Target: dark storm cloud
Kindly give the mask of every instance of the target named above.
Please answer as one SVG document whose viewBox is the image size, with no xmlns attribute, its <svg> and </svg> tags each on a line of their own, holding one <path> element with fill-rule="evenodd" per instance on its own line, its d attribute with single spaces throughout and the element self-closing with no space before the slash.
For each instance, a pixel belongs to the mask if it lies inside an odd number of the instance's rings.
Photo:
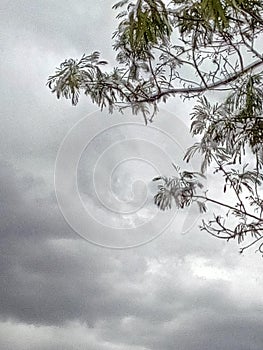
<svg viewBox="0 0 263 350">
<path fill-rule="evenodd" d="M 2 220 L 1 225 L 1 239 L 9 240 L 10 239 L 26 239 L 32 237 L 36 237 L 45 239 L 48 237 L 64 237 L 64 231 L 68 232 L 67 226 L 62 219 L 60 221 L 59 213 L 56 202 L 55 196 L 53 191 L 49 191 L 49 188 L 42 177 L 33 177 L 18 170 L 8 162 L 2 160 L 0 169 L 1 195 L 1 216 Z"/>
<path fill-rule="evenodd" d="M 132 263 L 125 264 L 125 268 L 109 254 L 91 247 L 72 233 L 58 212 L 53 194 L 43 198 L 37 196 L 38 186 L 42 186 L 41 194 L 45 193 L 45 188 L 41 180 L 29 181 L 27 177 L 20 177 L 8 163 L 2 162 L 0 175 L 1 185 L 1 220 L 3 224 L 1 228 L 1 269 L 3 277 L 1 303 L 1 313 L 4 318 L 10 317 L 27 323 L 44 324 L 60 324 L 72 319 L 80 319 L 92 325 L 99 317 L 120 317 L 127 304 L 131 291 L 124 293 L 126 295 L 120 299 L 114 283 L 114 275 L 119 278 L 118 274 L 125 277 L 129 270 L 129 276 L 138 269 L 141 275 L 144 270 L 144 259 L 135 256 Z M 138 264 L 133 265 L 136 259 Z M 119 307 L 115 307 L 115 302 Z"/>
<path fill-rule="evenodd" d="M 248 330 L 251 325 L 255 339 L 252 349 L 259 349 L 261 338 L 259 330 L 262 324 L 261 312 L 258 311 L 261 304 L 260 299 L 246 308 L 242 303 L 242 291 L 238 299 L 231 280 L 231 272 L 234 276 L 233 268 L 229 268 L 230 278 L 207 279 L 196 276 L 194 266 L 199 264 L 200 246 L 198 255 L 187 255 L 182 259 L 178 253 L 183 248 L 175 245 L 182 239 L 167 237 L 167 243 L 175 243 L 173 256 L 164 254 L 157 243 L 150 248 L 119 252 L 101 250 L 86 243 L 74 236 L 55 209 L 54 197 L 46 191 L 43 179 L 33 179 L 18 172 L 6 162 L 2 162 L 1 167 L 2 200 L 1 211 L 2 217 L 7 225 L 2 227 L 1 246 L 1 319 L 41 326 L 63 326 L 72 321 L 82 322 L 96 332 L 100 339 L 119 346 L 173 349 L 175 345 L 182 349 L 197 349 L 201 346 L 209 346 L 214 338 L 215 349 L 228 343 L 235 349 L 240 349 L 237 344 L 241 343 L 248 344 L 247 338 L 250 333 L 242 332 L 243 327 Z M 239 340 L 231 337 L 233 333 L 238 334 Z M 220 255 L 216 266 L 220 266 Z M 38 194 L 42 195 L 41 201 Z"/>
</svg>

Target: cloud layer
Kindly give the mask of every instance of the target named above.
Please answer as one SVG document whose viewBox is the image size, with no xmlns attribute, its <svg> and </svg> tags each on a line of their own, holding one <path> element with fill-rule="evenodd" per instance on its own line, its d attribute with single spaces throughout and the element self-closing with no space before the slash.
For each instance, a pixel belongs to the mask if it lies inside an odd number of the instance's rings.
<svg viewBox="0 0 263 350">
<path fill-rule="evenodd" d="M 54 165 L 58 148 L 64 136 L 73 125 L 84 116 L 96 110 L 84 97 L 76 109 L 63 101 L 57 101 L 45 87 L 46 78 L 65 57 L 79 57 L 83 53 L 99 49 L 112 60 L 110 36 L 114 25 L 111 3 L 84 1 L 33 1 L 4 1 L 4 11 L 1 24 L 5 42 L 2 52 L 1 78 L 1 89 L 3 117 L 1 126 L 0 201 L 1 231 L 0 243 L 1 289 L 0 306 L 0 347 L 4 349 L 21 350 L 95 349 L 156 350 L 163 349 L 193 350 L 206 349 L 261 350 L 263 342 L 262 330 L 263 322 L 263 299 L 261 261 L 258 255 L 250 254 L 239 256 L 235 245 L 216 241 L 194 228 L 184 236 L 179 229 L 180 215 L 164 234 L 150 244 L 131 250 L 107 250 L 89 244 L 74 233 L 65 221 L 58 208 L 53 185 Z M 115 191 L 122 199 L 131 196 L 126 185 L 134 180 L 128 176 L 132 169 L 128 167 L 116 176 Z M 105 221 L 106 215 L 90 195 L 94 211 Z M 85 194 L 85 166 L 80 180 Z M 155 125 L 169 125 L 171 119 L 165 119 Z M 95 156 L 99 145 L 95 146 L 87 156 Z M 171 106 L 172 111 L 182 111 L 182 106 Z M 97 227 L 90 225 L 89 230 L 93 232 Z M 114 233 L 114 229 L 109 229 L 109 235 Z M 103 169 L 109 169 L 107 161 Z M 86 196 L 91 194 L 86 187 Z M 112 134 L 109 139 L 117 136 Z"/>
</svg>

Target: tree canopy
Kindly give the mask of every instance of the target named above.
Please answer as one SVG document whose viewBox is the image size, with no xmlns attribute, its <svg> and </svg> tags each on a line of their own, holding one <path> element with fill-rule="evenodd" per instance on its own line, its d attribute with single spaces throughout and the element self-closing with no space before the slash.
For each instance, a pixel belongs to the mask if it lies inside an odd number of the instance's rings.
<svg viewBox="0 0 263 350">
<path fill-rule="evenodd" d="M 208 204 L 216 207 L 213 217 L 203 220 L 200 227 L 215 237 L 227 240 L 236 239 L 241 245 L 241 252 L 250 247 L 256 247 L 263 255 L 263 201 L 262 197 L 263 165 L 263 119 L 262 110 L 263 96 L 262 75 L 263 57 L 262 53 L 263 11 L 263 2 L 259 0 L 172 0 L 168 1 L 156 0 L 123 0 L 114 5 L 113 9 L 118 11 L 119 24 L 113 35 L 113 48 L 116 52 L 116 66 L 110 71 L 103 67 L 108 63 L 100 58 L 100 54 L 96 51 L 89 55 L 84 55 L 78 60 L 71 59 L 65 60 L 48 80 L 48 87 L 59 97 L 70 99 L 73 105 L 77 104 L 81 92 L 90 97 L 91 101 L 101 108 L 108 108 L 110 112 L 116 109 L 122 111 L 129 106 L 135 114 L 142 113 L 146 124 L 153 121 L 158 112 L 159 104 L 176 95 L 186 99 L 196 99 L 196 104 L 191 114 L 192 122 L 190 132 L 200 140 L 188 149 L 185 156 L 186 163 L 197 153 L 201 154 L 203 160 L 200 171 L 193 172 L 183 171 L 175 166 L 175 176 L 171 178 L 160 176 L 154 179 L 159 182 L 159 189 L 154 199 L 157 206 L 162 210 L 170 209 L 174 205 L 181 208 L 197 203 L 201 212 L 205 212 Z M 225 194 L 226 201 L 221 202 L 209 196 L 209 191 L 202 188 L 202 179 L 208 169 L 221 176 L 222 189 Z M 218 95 L 218 103 L 209 102 L 209 91 L 216 91 Z M 220 208 L 219 215 L 216 208 Z"/>
</svg>

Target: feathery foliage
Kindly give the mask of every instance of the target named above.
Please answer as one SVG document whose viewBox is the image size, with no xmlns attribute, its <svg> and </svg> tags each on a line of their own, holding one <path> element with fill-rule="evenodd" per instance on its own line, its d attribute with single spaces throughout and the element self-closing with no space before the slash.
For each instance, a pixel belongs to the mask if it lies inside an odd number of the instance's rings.
<svg viewBox="0 0 263 350">
<path fill-rule="evenodd" d="M 123 0 L 112 6 L 117 13 L 119 24 L 113 35 L 113 48 L 116 52 L 116 67 L 109 72 L 103 69 L 106 62 L 99 59 L 100 55 L 97 51 L 90 55 L 83 55 L 80 60 L 66 59 L 48 80 L 48 87 L 59 97 L 70 99 L 73 105 L 77 105 L 81 92 L 90 97 L 91 101 L 101 108 L 108 108 L 110 112 L 130 107 L 134 113 L 142 113 L 146 124 L 152 122 L 158 111 L 158 105 L 178 93 L 184 99 L 195 98 L 197 102 L 192 113 L 191 133 L 200 140 L 187 150 L 185 157 L 187 163 L 198 152 L 203 158 L 200 171 L 192 172 L 176 169 L 176 175 L 171 178 L 160 176 L 154 180 L 159 182 L 159 190 L 155 197 L 155 204 L 162 210 L 171 209 L 173 205 L 181 209 L 188 206 L 197 204 L 205 217 L 200 227 L 214 236 L 224 239 L 237 239 L 238 243 L 243 243 L 241 251 L 257 245 L 259 250 L 263 255 L 263 201 L 262 197 L 263 137 L 263 119 L 262 110 L 263 96 L 262 75 L 263 57 L 262 53 L 263 13 L 263 0 L 172 0 L 168 2 L 160 0 Z M 220 201 L 208 195 L 208 190 L 202 188 L 202 176 L 212 171 L 222 186 L 222 195 L 226 200 Z M 208 98 L 208 91 L 217 91 L 219 103 L 211 103 Z M 212 219 L 205 213 L 208 207 L 213 209 Z"/>
</svg>

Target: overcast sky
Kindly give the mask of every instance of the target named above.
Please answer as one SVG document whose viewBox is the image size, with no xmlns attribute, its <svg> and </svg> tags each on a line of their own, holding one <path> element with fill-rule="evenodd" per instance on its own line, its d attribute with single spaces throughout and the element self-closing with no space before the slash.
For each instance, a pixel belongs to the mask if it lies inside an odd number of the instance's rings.
<svg viewBox="0 0 263 350">
<path fill-rule="evenodd" d="M 154 125 L 146 129 L 140 117 L 101 114 L 84 96 L 77 107 L 72 107 L 68 101 L 58 101 L 45 85 L 47 78 L 65 58 L 79 58 L 84 53 L 100 50 L 104 58 L 112 60 L 115 56 L 111 49 L 111 33 L 115 27 L 114 14 L 111 9 L 112 2 L 105 0 L 9 1 L 3 0 L 1 15 L 1 120 L 0 213 L 1 217 L 0 272 L 0 348 L 7 350 L 175 350 L 219 350 L 223 349 L 244 350 L 261 350 L 263 345 L 263 300 L 262 259 L 252 251 L 240 256 L 236 244 L 218 241 L 199 231 L 195 222 L 198 218 L 195 211 L 183 213 L 158 213 L 151 200 L 155 190 L 150 180 L 161 172 L 172 173 L 171 160 L 179 165 L 188 140 L 183 123 L 190 110 L 189 103 L 171 103 L 166 107 L 169 113 L 162 110 Z M 54 188 L 55 162 L 61 142 L 71 129 L 70 135 L 76 135 L 68 157 L 72 156 L 82 135 L 88 139 L 80 158 L 77 174 L 79 193 L 87 216 L 80 219 L 72 187 L 63 198 L 69 207 L 59 209 Z M 59 186 L 67 180 L 70 160 L 58 175 Z M 66 211 L 69 217 L 72 213 L 80 232 L 75 231 Z M 109 249 L 104 246 L 125 249 Z M 64 170 L 65 178 L 60 177 Z"/>
</svg>

